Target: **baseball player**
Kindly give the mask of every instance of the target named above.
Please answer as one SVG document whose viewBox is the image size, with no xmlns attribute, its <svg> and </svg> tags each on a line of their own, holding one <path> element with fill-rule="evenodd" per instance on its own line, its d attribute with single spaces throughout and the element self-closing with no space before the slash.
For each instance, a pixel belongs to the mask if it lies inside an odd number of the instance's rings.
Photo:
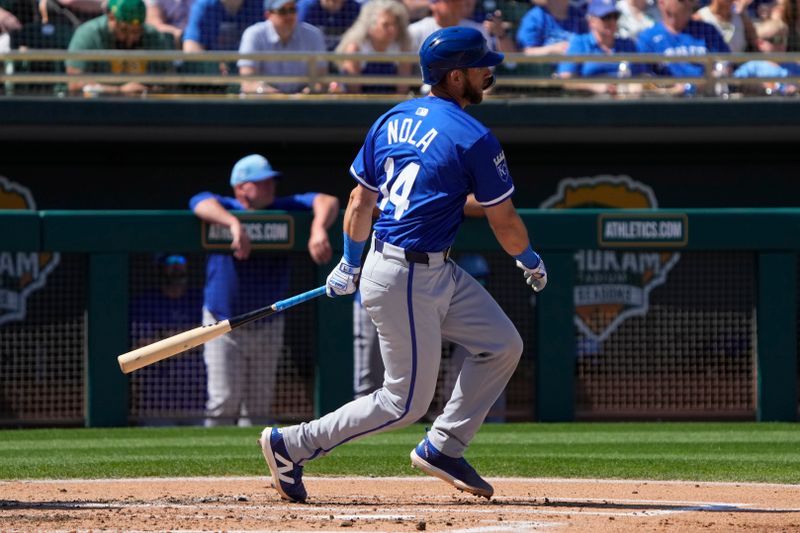
<svg viewBox="0 0 800 533">
<path fill-rule="evenodd" d="M 451 397 L 425 437 L 411 453 L 412 465 L 469 493 L 490 498 L 494 490 L 462 456 L 515 369 L 522 352 L 522 339 L 511 321 L 482 286 L 447 257 L 462 219 L 465 199 L 471 191 L 482 206 L 495 235 L 504 250 L 515 258 L 527 281 L 538 292 L 548 282 L 544 262 L 530 246 L 527 232 L 510 199 L 514 189 L 502 148 L 488 129 L 463 110 L 467 105 L 480 103 L 494 79 L 490 68 L 501 63 L 504 55 L 490 51 L 482 34 L 474 28 L 450 27 L 433 32 L 419 51 L 424 81 L 432 86 L 430 96 L 400 103 L 374 122 L 349 171 L 358 183 L 351 193 L 344 220 L 344 255 L 327 279 L 327 294 L 332 297 L 354 293 L 359 279 L 362 302 L 377 328 L 386 372 L 384 386 L 368 396 L 361 397 L 316 420 L 280 429 L 266 426 L 259 441 L 272 475 L 273 485 L 284 499 L 301 503 L 308 497 L 302 479 L 303 463 L 326 454 L 341 444 L 375 433 L 409 425 L 425 415 L 434 395 L 441 356 L 442 337 L 465 347 L 471 353 L 464 363 Z M 372 210 L 376 204 L 381 212 L 375 223 L 370 249 L 363 266 L 360 261 L 372 224 Z"/>
</svg>

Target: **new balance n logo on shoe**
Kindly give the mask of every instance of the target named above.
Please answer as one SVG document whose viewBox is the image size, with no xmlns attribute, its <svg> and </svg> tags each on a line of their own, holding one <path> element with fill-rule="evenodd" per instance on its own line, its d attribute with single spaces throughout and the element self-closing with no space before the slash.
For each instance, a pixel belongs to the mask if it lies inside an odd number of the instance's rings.
<svg viewBox="0 0 800 533">
<path fill-rule="evenodd" d="M 264 457 L 268 465 L 271 474 L 273 485 L 283 499 L 293 502 L 304 503 L 307 497 L 307 493 L 302 480 L 303 467 L 293 462 L 286 448 L 282 434 L 278 428 L 266 427 L 262 432 L 259 442 Z"/>
</svg>

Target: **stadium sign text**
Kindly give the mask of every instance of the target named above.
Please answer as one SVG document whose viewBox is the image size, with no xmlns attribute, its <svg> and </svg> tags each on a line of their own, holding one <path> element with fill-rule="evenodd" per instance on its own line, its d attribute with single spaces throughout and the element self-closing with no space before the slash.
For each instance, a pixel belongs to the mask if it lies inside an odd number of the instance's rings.
<svg viewBox="0 0 800 533">
<path fill-rule="evenodd" d="M 668 213 L 627 214 L 619 211 L 610 211 L 598 217 L 598 248 L 576 250 L 575 256 L 576 277 L 573 295 L 575 310 L 574 321 L 581 334 L 577 346 L 579 357 L 602 353 L 604 343 L 626 320 L 647 315 L 650 305 L 650 293 L 656 287 L 665 283 L 670 272 L 679 261 L 680 255 L 675 248 L 686 244 L 688 226 L 685 215 Z M 650 210 L 658 207 L 655 194 L 651 187 L 628 176 L 600 175 L 575 178 L 564 178 L 559 182 L 557 192 L 540 206 L 551 209 L 601 208 L 609 210 L 631 209 Z M 624 249 L 651 247 L 647 250 Z"/>
<path fill-rule="evenodd" d="M 600 214 L 598 220 L 598 242 L 600 246 L 653 246 L 666 247 L 685 246 L 688 240 L 688 221 L 685 214 L 669 214 L 648 216 L 632 215 Z"/>
<path fill-rule="evenodd" d="M 32 293 L 45 287 L 48 277 L 60 262 L 60 254 L 56 252 L 34 252 L 4 251 L 0 250 L 0 325 L 13 321 L 25 321 L 27 314 L 27 302 Z M 5 177 L 0 175 L 0 209 L 18 209 L 35 210 L 36 206 L 31 192 L 28 188 Z"/>
<path fill-rule="evenodd" d="M 244 215 L 237 215 L 250 239 L 253 250 L 288 249 L 294 245 L 294 221 L 292 217 L 287 215 Z M 223 249 L 228 250 L 232 241 L 232 236 L 228 227 L 218 224 L 210 224 L 203 221 L 202 226 L 202 244 L 205 249 Z"/>
</svg>

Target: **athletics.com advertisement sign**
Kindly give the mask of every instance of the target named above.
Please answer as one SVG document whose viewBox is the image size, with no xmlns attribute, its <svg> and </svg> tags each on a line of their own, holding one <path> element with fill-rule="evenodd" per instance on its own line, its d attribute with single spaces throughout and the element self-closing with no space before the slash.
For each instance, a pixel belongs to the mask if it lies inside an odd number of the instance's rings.
<svg viewBox="0 0 800 533">
<path fill-rule="evenodd" d="M 649 307 L 649 295 L 652 289 L 664 283 L 668 274 L 681 257 L 677 252 L 658 250 L 649 251 L 586 249 L 576 252 L 577 279 L 574 291 L 575 323 L 582 333 L 600 344 L 624 321 L 630 317 L 646 315 Z M 627 176 L 600 175 L 595 177 L 567 178 L 560 181 L 557 193 L 542 203 L 541 207 L 554 209 L 575 208 L 649 209 L 658 207 L 654 192 L 650 187 Z M 602 214 L 598 224 L 598 245 L 666 248 L 685 245 L 688 228 L 684 214 L 646 215 Z"/>
</svg>

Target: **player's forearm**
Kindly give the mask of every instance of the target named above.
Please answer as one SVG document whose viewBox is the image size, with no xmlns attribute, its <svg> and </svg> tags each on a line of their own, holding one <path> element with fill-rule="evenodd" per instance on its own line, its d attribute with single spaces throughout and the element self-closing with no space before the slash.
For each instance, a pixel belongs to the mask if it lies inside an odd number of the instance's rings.
<svg viewBox="0 0 800 533">
<path fill-rule="evenodd" d="M 490 207 L 485 210 L 490 226 L 499 243 L 506 253 L 512 256 L 517 256 L 530 246 L 529 236 L 526 228 L 509 199 L 499 205 Z"/>
<path fill-rule="evenodd" d="M 368 238 L 372 224 L 372 212 L 377 199 L 377 193 L 369 190 L 359 185 L 351 193 L 344 219 L 344 230 L 350 237 L 353 241 L 360 242 L 364 241 Z"/>
<path fill-rule="evenodd" d="M 216 198 L 208 198 L 198 203 L 194 208 L 194 213 L 201 219 L 207 222 L 230 226 L 238 223 L 238 219 L 223 207 Z"/>
<path fill-rule="evenodd" d="M 198 42 L 191 40 L 184 40 L 182 47 L 183 51 L 189 53 L 195 53 L 204 51 L 204 47 Z"/>
<path fill-rule="evenodd" d="M 335 221 L 338 215 L 339 207 L 339 202 L 336 197 L 321 193 L 314 198 L 313 205 L 313 211 L 314 215 L 312 223 L 312 229 L 318 229 L 327 230 Z"/>
</svg>

